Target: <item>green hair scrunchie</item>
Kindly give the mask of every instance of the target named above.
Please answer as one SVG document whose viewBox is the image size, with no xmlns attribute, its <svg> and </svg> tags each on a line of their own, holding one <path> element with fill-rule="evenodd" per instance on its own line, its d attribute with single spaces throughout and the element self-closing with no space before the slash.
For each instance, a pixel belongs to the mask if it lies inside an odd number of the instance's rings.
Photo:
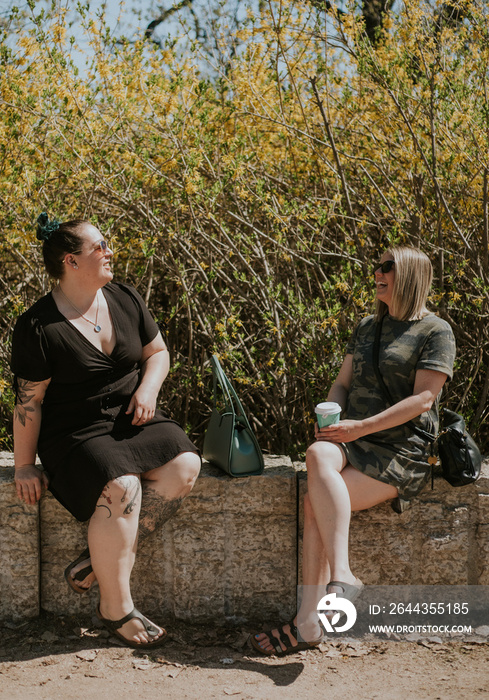
<svg viewBox="0 0 489 700">
<path fill-rule="evenodd" d="M 57 219 L 53 219 L 50 221 L 48 216 L 46 212 L 40 214 L 37 220 L 37 232 L 36 236 L 38 240 L 42 240 L 44 241 L 48 240 L 55 231 L 58 230 L 60 223 Z"/>
</svg>

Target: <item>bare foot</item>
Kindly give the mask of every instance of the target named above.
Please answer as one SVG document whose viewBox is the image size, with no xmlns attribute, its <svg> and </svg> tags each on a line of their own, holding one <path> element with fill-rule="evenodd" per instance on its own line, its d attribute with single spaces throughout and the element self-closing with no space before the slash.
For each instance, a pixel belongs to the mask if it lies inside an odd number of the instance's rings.
<svg viewBox="0 0 489 700">
<path fill-rule="evenodd" d="M 89 557 L 77 563 L 70 571 L 70 577 L 75 581 L 77 586 L 86 590 L 89 590 L 96 581 L 96 577 L 91 566 L 91 559 Z"/>
</svg>

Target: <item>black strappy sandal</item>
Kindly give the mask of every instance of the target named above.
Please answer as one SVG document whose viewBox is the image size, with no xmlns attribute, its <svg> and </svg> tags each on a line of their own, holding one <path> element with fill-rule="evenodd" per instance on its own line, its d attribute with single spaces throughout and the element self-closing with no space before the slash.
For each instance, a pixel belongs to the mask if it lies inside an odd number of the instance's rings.
<svg viewBox="0 0 489 700">
<path fill-rule="evenodd" d="M 64 570 L 64 577 L 69 586 L 78 594 L 82 594 L 90 590 L 96 582 L 94 581 L 89 587 L 83 587 L 77 584 L 83 581 L 93 570 L 91 564 L 90 564 L 79 571 L 72 577 L 70 574 L 73 569 L 81 562 L 90 558 L 89 548 L 88 547 Z"/>
<path fill-rule="evenodd" d="M 274 635 L 272 634 L 272 630 L 266 631 L 262 633 L 267 635 L 271 644 L 274 648 L 274 651 L 263 649 L 260 644 L 255 635 L 250 636 L 250 642 L 254 649 L 260 653 L 267 656 L 283 656 L 296 653 L 300 651 L 311 649 L 316 647 L 323 641 L 323 634 L 317 639 L 310 642 L 304 641 L 292 619 L 288 624 L 290 628 L 290 633 L 297 640 L 297 644 L 293 645 L 288 635 L 284 630 L 285 624 L 280 627 L 276 628 L 279 634 L 280 640 Z M 284 651 L 279 643 L 281 641 L 285 649 Z"/>
<path fill-rule="evenodd" d="M 118 631 L 124 624 L 132 619 L 137 618 L 142 622 L 147 634 L 151 637 L 155 637 L 158 633 L 158 628 L 139 612 L 135 607 L 131 613 L 121 619 L 116 621 L 106 619 L 101 616 L 99 607 L 97 607 L 97 617 L 110 632 L 128 646 L 138 649 L 138 648 L 147 649 L 160 646 L 167 640 L 167 632 L 163 628 L 163 633 L 157 638 L 149 642 L 139 642 L 128 639 Z"/>
</svg>

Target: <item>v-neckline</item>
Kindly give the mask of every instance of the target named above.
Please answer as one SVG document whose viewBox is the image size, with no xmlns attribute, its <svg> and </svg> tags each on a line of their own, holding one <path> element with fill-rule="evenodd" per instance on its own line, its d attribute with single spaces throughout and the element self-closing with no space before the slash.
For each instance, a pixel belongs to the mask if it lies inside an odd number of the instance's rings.
<svg viewBox="0 0 489 700">
<path fill-rule="evenodd" d="M 52 291 L 50 293 L 52 302 L 57 312 L 69 326 L 72 329 L 94 350 L 108 360 L 113 361 L 113 356 L 118 344 L 118 336 L 117 329 L 113 314 L 110 306 L 108 297 L 104 294 L 104 289 L 102 286 L 101 291 L 106 301 L 115 336 L 115 344 L 110 354 L 108 354 L 99 348 L 93 343 L 62 313 L 58 307 Z"/>
</svg>

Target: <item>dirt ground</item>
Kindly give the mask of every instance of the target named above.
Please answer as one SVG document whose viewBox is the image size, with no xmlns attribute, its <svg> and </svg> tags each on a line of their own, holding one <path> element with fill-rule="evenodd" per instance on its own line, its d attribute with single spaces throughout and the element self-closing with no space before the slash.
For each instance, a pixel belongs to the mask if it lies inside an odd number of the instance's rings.
<svg viewBox="0 0 489 700">
<path fill-rule="evenodd" d="M 30 698 L 76 700 L 90 698 L 123 700 L 140 696 L 171 699 L 232 698 L 239 700 L 305 698 L 317 698 L 363 700 L 383 699 L 450 700 L 487 698 L 489 694 L 489 644 L 482 638 L 444 641 L 438 638 L 428 638 L 412 641 L 366 638 L 361 641 L 344 639 L 324 642 L 318 649 L 302 652 L 280 659 L 257 656 L 248 645 L 247 639 L 251 629 L 220 629 L 174 623 L 166 626 L 170 635 L 166 645 L 147 654 L 122 646 L 94 619 L 58 618 L 43 612 L 42 617 L 21 626 L 6 623 L 0 629 L 0 697 L 23 700 Z"/>
</svg>

